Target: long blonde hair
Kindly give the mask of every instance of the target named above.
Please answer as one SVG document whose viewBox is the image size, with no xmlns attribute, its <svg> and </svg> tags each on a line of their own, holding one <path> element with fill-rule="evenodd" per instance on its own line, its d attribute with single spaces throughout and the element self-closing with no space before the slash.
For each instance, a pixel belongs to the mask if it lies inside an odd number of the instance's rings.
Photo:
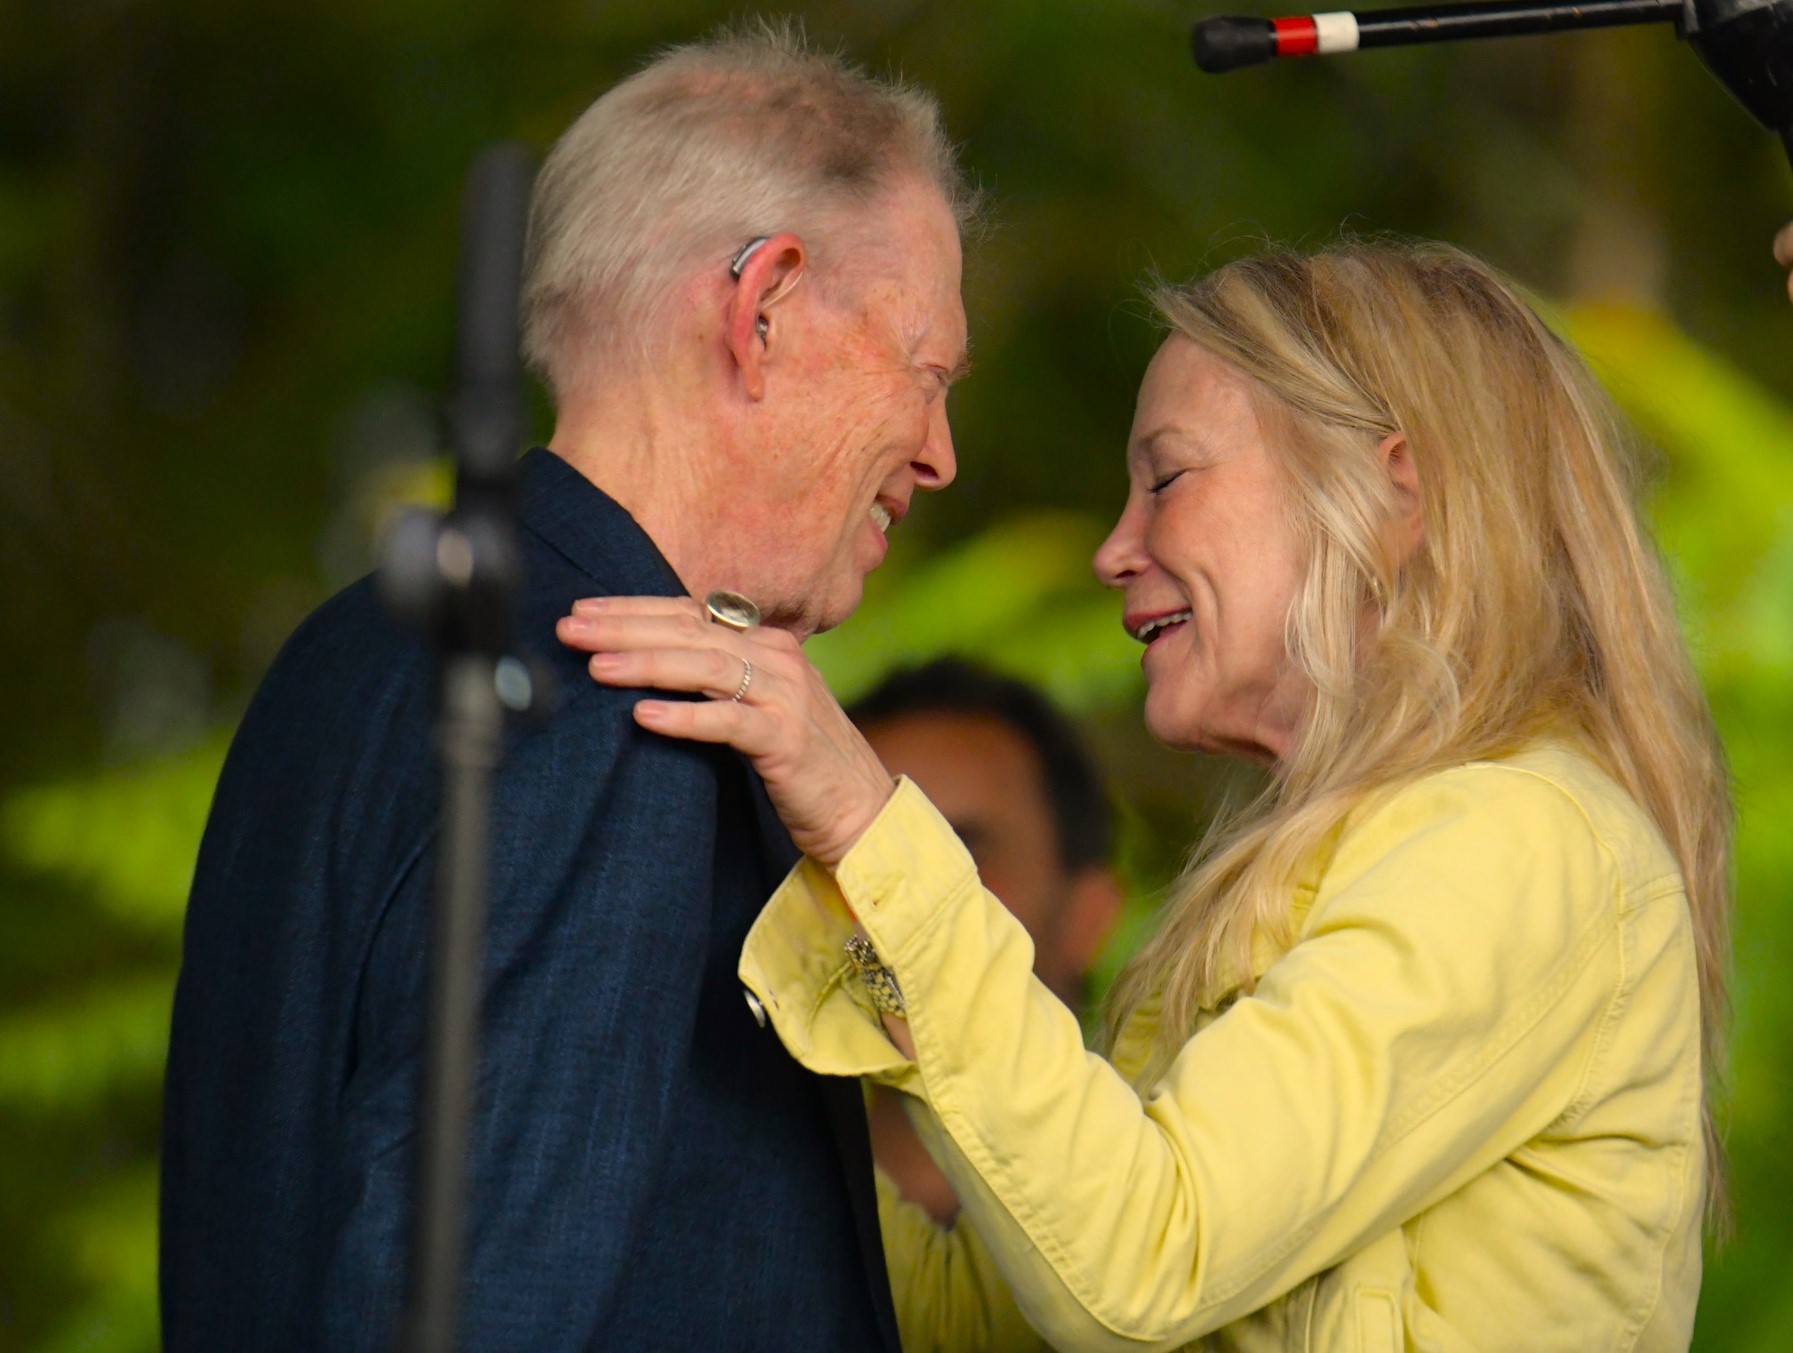
<svg viewBox="0 0 1793 1353">
<path fill-rule="evenodd" d="M 1445 245 L 1348 243 L 1307 255 L 1276 249 L 1227 265 L 1188 287 L 1158 286 L 1151 298 L 1171 329 L 1249 376 L 1267 441 L 1279 456 L 1308 566 L 1287 620 L 1287 650 L 1314 690 L 1297 744 L 1262 797 L 1214 831 L 1171 890 L 1159 930 L 1122 973 L 1108 1001 L 1110 1045 L 1136 1009 L 1158 1005 L 1152 1076 L 1173 1057 L 1199 1014 L 1252 987 L 1255 957 L 1292 943 L 1292 889 L 1351 812 L 1373 796 L 1434 769 L 1509 753 L 1546 732 L 1574 737 L 1654 820 L 1680 863 L 1694 923 L 1707 1086 L 1722 1075 L 1729 941 L 1731 803 L 1720 745 L 1680 633 L 1664 568 L 1638 518 L 1637 451 L 1623 421 L 1584 364 L 1505 280 L 1484 264 Z M 1419 549 L 1400 562 L 1390 525 L 1397 506 L 1377 445 L 1403 432 L 1419 479 L 1425 526 Z M 1721 1157 L 1708 1102 L 1705 1122 L 1714 1215 L 1723 1215 Z"/>
</svg>

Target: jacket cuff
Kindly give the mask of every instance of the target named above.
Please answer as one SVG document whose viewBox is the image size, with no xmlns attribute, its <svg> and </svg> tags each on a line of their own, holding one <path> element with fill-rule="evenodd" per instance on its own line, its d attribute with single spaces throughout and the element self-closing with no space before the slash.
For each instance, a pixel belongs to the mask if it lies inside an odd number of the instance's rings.
<svg viewBox="0 0 1793 1353">
<path fill-rule="evenodd" d="M 914 783 L 902 776 L 893 796 L 836 868 L 834 881 L 851 912 L 899 983 L 930 931 L 971 892 L 980 888 L 974 860 L 944 818 Z"/>
<path fill-rule="evenodd" d="M 756 998 L 787 1049 L 803 1066 L 819 1074 L 873 1078 L 900 1086 L 910 1080 L 913 1067 L 889 1039 L 845 952 L 846 940 L 856 932 L 852 916 L 827 868 L 806 856 L 800 860 L 761 911 L 744 943 L 737 975 Z"/>
<path fill-rule="evenodd" d="M 762 910 L 745 940 L 738 970 L 741 980 L 757 997 L 788 1050 L 806 1067 L 821 1074 L 869 1077 L 910 1093 L 922 1094 L 917 1068 L 892 1044 L 844 949 L 856 920 L 901 985 L 904 965 L 951 906 L 978 886 L 974 862 L 945 820 L 906 776 L 899 778 L 896 792 L 833 873 L 807 856 L 799 861 Z"/>
</svg>

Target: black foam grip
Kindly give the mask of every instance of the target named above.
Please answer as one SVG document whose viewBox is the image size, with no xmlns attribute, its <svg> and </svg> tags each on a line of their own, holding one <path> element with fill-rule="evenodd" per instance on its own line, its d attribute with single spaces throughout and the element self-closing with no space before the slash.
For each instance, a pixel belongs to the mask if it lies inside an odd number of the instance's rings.
<svg viewBox="0 0 1793 1353">
<path fill-rule="evenodd" d="M 1192 46 L 1196 64 L 1207 73 L 1220 73 L 1269 60 L 1275 53 L 1274 28 L 1268 19 L 1241 17 L 1218 17 L 1195 23 L 1192 32 Z"/>
</svg>

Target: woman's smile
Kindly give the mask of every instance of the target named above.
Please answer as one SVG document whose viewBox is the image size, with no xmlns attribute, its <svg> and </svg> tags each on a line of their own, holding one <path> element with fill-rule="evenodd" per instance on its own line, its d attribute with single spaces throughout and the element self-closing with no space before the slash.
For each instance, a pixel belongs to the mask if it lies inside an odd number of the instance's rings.
<svg viewBox="0 0 1793 1353">
<path fill-rule="evenodd" d="M 1142 384 L 1128 456 L 1130 494 L 1120 519 L 1096 556 L 1095 569 L 1103 581 L 1130 594 L 1122 624 L 1145 647 L 1142 664 L 1148 678 L 1146 720 L 1154 736 L 1175 748 L 1253 749 L 1273 761 L 1287 749 L 1304 679 L 1286 654 L 1285 623 L 1302 577 L 1304 554 L 1290 517 L 1280 464 L 1263 439 L 1249 382 L 1239 371 L 1185 339 L 1172 338 L 1155 357 Z"/>
</svg>

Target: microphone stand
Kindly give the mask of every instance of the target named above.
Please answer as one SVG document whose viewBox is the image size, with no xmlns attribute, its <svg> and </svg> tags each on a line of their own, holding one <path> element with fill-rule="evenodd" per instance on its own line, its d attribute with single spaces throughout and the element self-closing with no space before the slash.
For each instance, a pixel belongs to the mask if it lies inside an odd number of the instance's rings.
<svg viewBox="0 0 1793 1353">
<path fill-rule="evenodd" d="M 1761 126 L 1777 134 L 1793 164 L 1793 0 L 1461 0 L 1366 12 L 1337 11 L 1282 18 L 1215 17 L 1195 23 L 1190 37 L 1197 66 L 1209 73 L 1220 73 L 1275 58 L 1333 54 L 1357 50 L 1451 40 L 1509 36 L 1655 22 L 1671 23 L 1712 74 Z"/>
<path fill-rule="evenodd" d="M 525 424 L 518 313 L 525 222 L 533 165 L 527 149 L 505 142 L 483 152 L 470 171 L 462 217 L 462 249 L 458 284 L 455 386 L 448 412 L 457 467 L 455 507 L 445 516 L 416 510 L 401 517 L 388 537 L 378 575 L 381 592 L 396 619 L 427 636 L 439 656 L 437 738 L 442 784 L 430 946 L 428 1005 L 418 1141 L 415 1226 L 401 1347 L 409 1353 L 453 1353 L 464 1248 L 468 1145 L 478 1074 L 478 1029 L 489 852 L 492 780 L 501 756 L 505 712 L 529 707 L 528 671 L 508 650 L 522 576 L 515 536 L 514 467 Z"/>
</svg>

